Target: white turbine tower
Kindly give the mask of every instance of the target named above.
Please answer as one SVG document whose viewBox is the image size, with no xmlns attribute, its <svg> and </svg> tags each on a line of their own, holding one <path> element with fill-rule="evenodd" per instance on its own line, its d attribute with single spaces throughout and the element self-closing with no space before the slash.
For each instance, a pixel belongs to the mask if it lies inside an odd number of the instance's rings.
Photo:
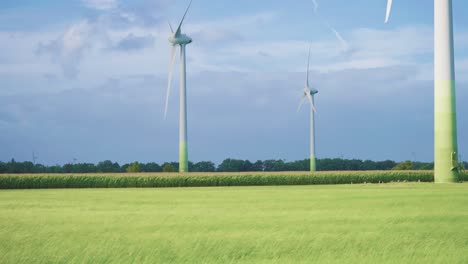
<svg viewBox="0 0 468 264">
<path fill-rule="evenodd" d="M 305 86 L 303 91 L 303 95 L 298 109 L 298 112 L 307 99 L 310 104 L 310 171 L 316 171 L 316 165 L 315 144 L 315 121 L 314 119 L 316 110 L 315 107 L 314 96 L 319 92 L 315 88 L 311 88 L 309 84 L 309 76 L 310 58 L 311 48 L 310 46 L 309 51 L 307 69 Z"/>
<path fill-rule="evenodd" d="M 456 106 L 455 83 L 454 47 L 453 28 L 452 5 L 452 0 L 434 0 L 434 99 L 434 162 L 435 182 L 441 183 L 458 181 L 458 156 L 457 133 Z M 387 5 L 387 9 L 385 22 L 388 22 L 392 6 L 392 0 L 388 0 Z"/>
<path fill-rule="evenodd" d="M 187 122 L 186 74 L 186 59 L 185 50 L 186 46 L 192 42 L 191 38 L 181 32 L 182 25 L 192 3 L 192 0 L 191 0 L 175 32 L 174 31 L 170 23 L 169 24 L 172 33 L 168 40 L 172 46 L 170 61 L 166 99 L 164 116 L 167 117 L 168 106 L 171 87 L 172 75 L 173 68 L 177 47 L 180 46 L 180 57 L 181 61 L 180 76 L 180 110 L 179 133 L 179 172 L 188 172 L 188 151 Z"/>
</svg>

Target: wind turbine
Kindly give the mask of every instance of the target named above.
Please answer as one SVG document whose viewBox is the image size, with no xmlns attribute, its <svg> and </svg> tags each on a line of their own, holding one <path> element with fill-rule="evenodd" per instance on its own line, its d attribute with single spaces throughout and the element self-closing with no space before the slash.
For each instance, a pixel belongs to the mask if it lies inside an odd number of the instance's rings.
<svg viewBox="0 0 468 264">
<path fill-rule="evenodd" d="M 310 104 L 310 119 L 311 117 L 310 124 L 310 171 L 312 172 L 316 171 L 316 167 L 315 144 L 315 120 L 314 120 L 316 109 L 315 110 L 314 96 L 319 92 L 315 88 L 311 88 L 309 84 L 309 77 L 310 59 L 311 47 L 309 47 L 308 63 L 307 65 L 306 80 L 302 98 L 299 105 L 298 110 L 299 111 L 304 103 L 308 100 Z"/>
<path fill-rule="evenodd" d="M 32 158 L 34 166 L 36 163 L 36 161 L 38 157 L 36 156 L 34 150 L 32 153 Z"/>
<path fill-rule="evenodd" d="M 186 75 L 186 45 L 190 44 L 192 40 L 189 36 L 182 34 L 181 29 L 183 23 L 193 1 L 191 0 L 175 32 L 174 31 L 170 23 L 169 24 L 172 33 L 169 38 L 169 41 L 172 47 L 170 58 L 169 72 L 164 117 L 167 117 L 168 106 L 171 87 L 172 75 L 173 68 L 177 47 L 180 46 L 180 57 L 181 61 L 180 76 L 180 104 L 179 137 L 179 172 L 188 172 L 188 156 L 187 117 Z"/>
<path fill-rule="evenodd" d="M 452 0 L 434 0 L 434 100 L 434 161 L 435 183 L 444 183 L 457 182 L 459 178 L 458 165 L 457 123 L 456 112 L 455 78 L 453 24 L 452 9 Z M 387 9 L 385 22 L 388 22 L 392 6 L 392 0 L 388 0 L 387 5 Z"/>
</svg>

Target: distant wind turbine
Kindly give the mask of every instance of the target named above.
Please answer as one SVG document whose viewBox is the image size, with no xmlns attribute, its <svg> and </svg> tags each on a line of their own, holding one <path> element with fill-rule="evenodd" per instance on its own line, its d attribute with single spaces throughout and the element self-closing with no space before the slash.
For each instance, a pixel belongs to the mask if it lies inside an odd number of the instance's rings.
<svg viewBox="0 0 468 264">
<path fill-rule="evenodd" d="M 314 119 L 316 110 L 315 106 L 314 97 L 318 92 L 315 88 L 311 88 L 309 84 L 309 75 L 311 47 L 309 47 L 308 63 L 307 65 L 306 80 L 302 98 L 299 105 L 298 110 L 299 111 L 307 99 L 310 104 L 310 171 L 316 171 L 316 165 L 315 144 L 315 121 Z"/>
<path fill-rule="evenodd" d="M 434 130 L 434 158 L 435 182 L 440 183 L 457 182 L 459 178 L 458 165 L 457 123 L 456 112 L 455 78 L 453 24 L 452 9 L 452 0 L 434 0 L 434 100 Z M 388 0 L 385 20 L 386 24 L 389 20 L 392 7 L 392 0 Z"/>
<path fill-rule="evenodd" d="M 34 166 L 36 163 L 36 161 L 38 157 L 36 156 L 34 150 L 32 153 L 32 158 Z"/>
<path fill-rule="evenodd" d="M 192 39 L 181 32 L 181 27 L 193 1 L 191 0 L 175 32 L 174 31 L 170 23 L 169 24 L 172 33 L 168 40 L 172 46 L 169 69 L 168 82 L 164 115 L 165 119 L 167 116 L 168 106 L 171 87 L 172 75 L 173 67 L 177 48 L 179 45 L 180 49 L 181 66 L 180 73 L 180 109 L 179 132 L 179 172 L 188 172 L 188 148 L 187 125 L 187 113 L 186 78 L 186 56 L 185 51 L 186 45 L 192 43 Z"/>
</svg>

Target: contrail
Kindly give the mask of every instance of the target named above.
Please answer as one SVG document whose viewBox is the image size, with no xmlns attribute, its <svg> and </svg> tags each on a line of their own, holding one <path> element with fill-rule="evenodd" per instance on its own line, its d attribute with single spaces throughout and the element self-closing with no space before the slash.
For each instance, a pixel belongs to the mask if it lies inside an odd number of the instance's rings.
<svg viewBox="0 0 468 264">
<path fill-rule="evenodd" d="M 324 23 L 325 23 L 328 28 L 333 32 L 335 36 L 342 46 L 345 51 L 346 51 L 349 49 L 349 45 L 347 41 L 342 37 L 340 33 L 325 20 L 323 20 L 321 19 L 319 13 L 318 15 L 319 2 L 318 4 L 317 0 L 312 0 L 312 2 L 314 6 L 314 12 L 319 18 Z"/>
<path fill-rule="evenodd" d="M 345 51 L 348 50 L 349 46 L 348 42 L 344 39 L 338 31 L 328 23 L 327 24 L 328 26 L 331 31 L 333 32 Z"/>
</svg>

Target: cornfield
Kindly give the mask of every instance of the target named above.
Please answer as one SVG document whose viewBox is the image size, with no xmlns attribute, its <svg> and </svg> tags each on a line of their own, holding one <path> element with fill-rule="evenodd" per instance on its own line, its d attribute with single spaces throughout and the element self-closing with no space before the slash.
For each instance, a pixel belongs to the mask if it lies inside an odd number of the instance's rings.
<svg viewBox="0 0 468 264">
<path fill-rule="evenodd" d="M 36 189 L 59 188 L 155 188 L 188 187 L 233 186 L 256 186 L 279 185 L 310 185 L 343 184 L 381 183 L 400 182 L 434 182 L 433 171 L 341 171 L 339 172 L 317 172 L 312 174 L 308 172 L 296 172 L 260 173 L 256 172 L 250 173 L 186 173 L 182 174 L 174 173 L 102 174 L 6 174 L 0 175 L 0 189 Z M 468 178 L 468 174 L 463 173 L 460 180 L 465 182 Z"/>
</svg>

